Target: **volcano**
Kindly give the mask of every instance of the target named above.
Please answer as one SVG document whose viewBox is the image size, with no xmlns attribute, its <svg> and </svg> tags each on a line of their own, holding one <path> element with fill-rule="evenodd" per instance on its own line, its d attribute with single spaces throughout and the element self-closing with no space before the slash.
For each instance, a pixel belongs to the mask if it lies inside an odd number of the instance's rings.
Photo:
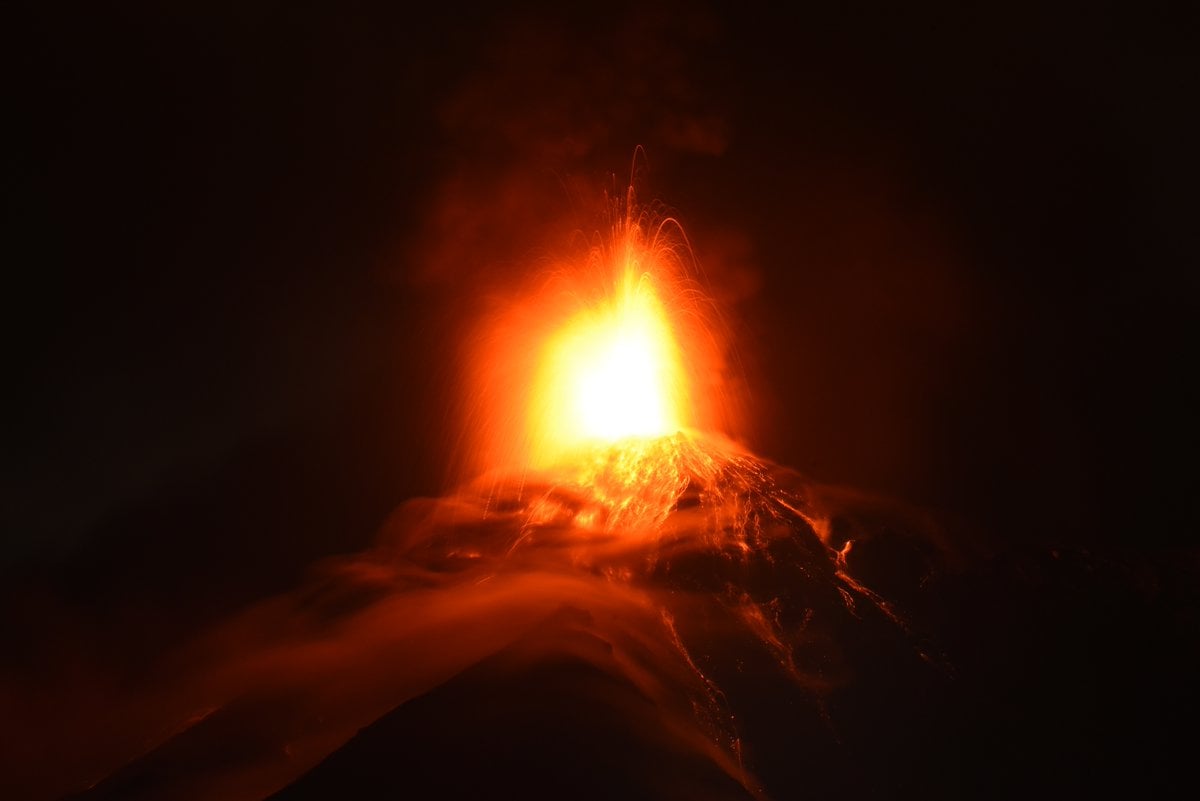
<svg viewBox="0 0 1200 801">
<path fill-rule="evenodd" d="M 918 714 L 912 702 L 946 686 L 953 674 L 938 653 L 879 595 L 854 578 L 852 565 L 873 546 L 836 529 L 849 521 L 830 517 L 820 493 L 794 473 L 718 442 L 679 436 L 621 443 L 597 452 L 587 484 L 552 471 L 522 481 L 518 495 L 483 481 L 444 498 L 404 505 L 371 551 L 326 567 L 324 577 L 268 609 L 251 612 L 212 635 L 217 642 L 248 638 L 257 654 L 227 654 L 226 661 L 259 663 L 241 678 L 237 695 L 80 797 L 252 798 L 279 789 L 274 798 L 384 797 L 426 786 L 445 798 L 516 792 L 535 798 L 756 798 L 803 780 L 806 786 L 843 785 L 855 772 L 832 764 L 845 744 L 869 736 L 856 728 L 854 707 L 894 686 L 908 688 L 885 701 L 891 719 L 907 728 Z M 909 532 L 890 536 L 886 548 L 907 554 L 914 580 L 941 573 L 943 557 L 929 541 Z M 417 667 L 435 642 L 447 656 Z M 870 788 L 873 773 L 851 780 Z M 289 642 L 289 632 L 304 632 L 302 643 Z M 315 620 L 323 633 L 308 643 Z"/>
<path fill-rule="evenodd" d="M 617 443 L 595 454 L 586 485 L 575 474 L 547 471 L 508 483 L 481 479 L 441 498 L 412 500 L 399 508 L 371 550 L 323 564 L 304 587 L 236 616 L 168 660 L 171 678 L 156 689 L 157 728 L 180 730 L 75 798 L 300 799 L 385 798 L 414 793 L 445 797 L 720 799 L 827 797 L 868 798 L 1039 795 L 1080 781 L 1059 750 L 1065 736 L 1078 737 L 1109 759 L 1092 784 L 1135 781 L 1166 788 L 1171 773 L 1154 765 L 1172 752 L 1166 731 L 1143 732 L 1152 748 L 1125 749 L 1119 730 L 1083 731 L 1097 712 L 1085 706 L 1113 672 L 1139 669 L 1127 647 L 1153 648 L 1168 620 L 1155 597 L 1131 579 L 1132 566 L 1079 551 L 992 556 L 949 547 L 943 533 L 915 511 L 819 484 L 719 440 L 679 436 Z M 1108 667 L 1065 660 L 1069 638 L 1090 637 L 1091 605 L 1111 597 L 1115 587 L 1124 597 L 1112 620 L 1125 640 Z M 1108 697 L 1099 712 L 1114 722 L 1147 700 Z M 1067 581 L 1071 592 L 1046 604 L 1044 588 Z"/>
<path fill-rule="evenodd" d="M 1116 786 L 1170 788 L 1174 741 L 1155 721 L 1173 701 L 1159 671 L 1187 671 L 1197 663 L 1175 628 L 1188 625 L 1170 607 L 1187 592 L 1188 578 L 1115 555 L 1062 547 L 1006 552 L 915 507 L 816 481 L 754 453 L 722 428 L 738 419 L 722 328 L 692 266 L 694 258 L 674 218 L 638 206 L 632 188 L 608 208 L 611 227 L 548 268 L 508 304 L 481 319 L 463 372 L 465 433 L 459 445 L 467 478 L 441 496 L 411 499 L 396 509 L 368 549 L 316 562 L 298 587 L 234 611 L 149 657 L 133 684 L 112 684 L 112 698 L 90 695 L 78 722 L 78 751 L 59 783 L 76 785 L 72 799 L 381 799 L 416 793 L 444 798 L 648 799 L 941 798 L 1066 795 Z M 1096 637 L 1111 645 L 1112 655 L 1098 664 Z M 1138 726 L 1139 747 L 1130 749 L 1127 726 Z M 59 714 L 74 717 L 68 694 Z"/>
<path fill-rule="evenodd" d="M 16 4 L 9 295 L 7 370 L 5 537 L 0 553 L 0 799 L 367 799 L 401 797 L 563 799 L 951 799 L 1192 797 L 1200 654 L 1200 527 L 1192 498 L 1198 398 L 1188 378 L 1199 314 L 1192 229 L 1187 26 L 1158 11 L 1030 4 L 798 5 L 769 10 L 725 2 L 521 3 L 482 9 L 396 3 L 251 3 Z"/>
</svg>

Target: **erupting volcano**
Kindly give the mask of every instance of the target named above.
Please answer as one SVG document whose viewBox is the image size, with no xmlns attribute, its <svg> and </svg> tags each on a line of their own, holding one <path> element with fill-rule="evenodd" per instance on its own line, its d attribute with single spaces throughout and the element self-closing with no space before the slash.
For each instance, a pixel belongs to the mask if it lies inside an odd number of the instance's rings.
<svg viewBox="0 0 1200 801">
<path fill-rule="evenodd" d="M 79 748 L 58 786 L 89 787 L 72 799 L 383 799 L 434 786 L 441 798 L 726 799 L 957 797 L 987 793 L 993 756 L 986 738 L 956 735 L 989 727 L 1005 710 L 960 681 L 958 664 L 992 636 L 984 611 L 1025 602 L 1027 564 L 999 568 L 946 538 L 932 515 L 860 492 L 819 484 L 756 454 L 738 439 L 740 401 L 730 340 L 681 225 L 671 215 L 637 205 L 632 188 L 606 208 L 606 227 L 574 236 L 564 258 L 538 260 L 528 276 L 477 321 L 462 361 L 463 427 L 454 489 L 436 498 L 411 498 L 394 511 L 370 549 L 316 563 L 300 587 L 244 609 L 140 666 L 145 680 L 87 696 L 86 715 L 70 692 L 55 698 Z M 961 605 L 978 615 L 965 630 L 948 611 Z M 1074 575 L 1093 575 L 1103 565 L 1084 554 Z"/>
<path fill-rule="evenodd" d="M 1168 14 L 1039 4 L 774 4 L 700 2 L 445 4 L 250 3 L 15 3 L 11 271 L 6 362 L 5 533 L 0 553 L 0 798 L 4 801 L 372 801 L 392 798 L 708 801 L 1195 797 L 1193 726 L 1200 712 L 1200 542 L 1191 465 L 1199 400 L 1188 382 L 1198 311 L 1187 125 L 1190 30 Z"/>
<path fill-rule="evenodd" d="M 480 321 L 464 363 L 465 428 L 460 461 L 467 476 L 443 498 L 409 500 L 396 511 L 371 551 L 326 562 L 304 588 L 243 612 L 171 658 L 169 674 L 132 705 L 115 740 L 128 751 L 157 738 L 149 752 L 97 784 L 85 797 L 260 798 L 382 797 L 415 786 L 438 786 L 440 797 L 477 797 L 496 791 L 531 798 L 765 798 L 805 785 L 874 787 L 870 775 L 847 778 L 847 758 L 834 745 L 861 738 L 858 699 L 902 678 L 928 685 L 947 676 L 936 655 L 881 595 L 855 576 L 856 565 L 874 565 L 869 503 L 845 503 L 791 471 L 756 457 L 736 441 L 738 401 L 729 381 L 730 346 L 679 222 L 668 215 L 640 208 L 631 190 L 606 207 L 610 229 L 576 238 L 577 253 L 530 271 L 533 282 Z M 902 553 L 926 576 L 942 556 L 918 527 L 894 528 L 883 553 Z M 899 694 L 882 702 L 898 716 L 869 735 L 891 737 L 915 711 Z"/>
<path fill-rule="evenodd" d="M 600 225 L 574 234 L 558 256 L 530 259 L 525 282 L 512 282 L 465 335 L 460 386 L 462 427 L 453 489 L 438 497 L 410 499 L 396 509 L 368 550 L 318 562 L 301 587 L 245 609 L 151 661 L 142 686 L 118 686 L 77 722 L 78 755 L 64 780 L 89 787 L 79 798 L 272 799 L 385 798 L 435 786 L 441 798 L 520 797 L 528 799 L 785 799 L 797 797 L 959 797 L 980 790 L 981 773 L 947 770 L 946 761 L 991 765 L 986 742 L 954 736 L 973 719 L 945 640 L 970 653 L 945 611 L 968 602 L 985 609 L 1010 591 L 976 567 L 985 595 L 962 578 L 968 545 L 948 541 L 931 515 L 857 491 L 820 484 L 756 454 L 739 438 L 743 403 L 731 336 L 681 224 L 660 206 L 639 206 L 633 188 L 603 202 Z M 63 714 L 76 715 L 68 694 Z"/>
<path fill-rule="evenodd" d="M 623 777 L 626 784 L 588 791 L 569 779 L 554 792 L 594 797 L 645 792 L 655 799 L 763 795 L 755 763 L 788 773 L 769 744 L 743 749 L 743 712 L 751 727 L 790 726 L 766 712 L 745 683 L 770 685 L 777 701 L 808 704 L 832 731 L 823 693 L 844 681 L 839 642 L 852 630 L 884 628 L 889 671 L 940 669 L 887 602 L 852 576 L 847 562 L 852 546 L 850 517 L 833 532 L 834 502 L 794 473 L 752 455 L 720 428 L 736 426 L 737 401 L 723 384 L 728 354 L 718 315 L 698 278 L 680 223 L 637 207 L 632 186 L 621 203 L 611 206 L 612 234 L 594 237 L 576 264 L 554 266 L 539 289 L 487 321 L 482 357 L 471 374 L 478 395 L 493 399 L 493 406 L 475 420 L 490 469 L 427 519 L 408 556 L 415 564 L 454 564 L 477 581 L 522 578 L 580 583 L 559 601 L 582 615 L 570 627 L 582 627 L 606 649 L 605 661 L 588 667 L 614 674 L 654 704 L 655 726 L 662 726 L 726 778 L 703 790 L 679 777 L 650 791 L 649 777 Z"/>
</svg>

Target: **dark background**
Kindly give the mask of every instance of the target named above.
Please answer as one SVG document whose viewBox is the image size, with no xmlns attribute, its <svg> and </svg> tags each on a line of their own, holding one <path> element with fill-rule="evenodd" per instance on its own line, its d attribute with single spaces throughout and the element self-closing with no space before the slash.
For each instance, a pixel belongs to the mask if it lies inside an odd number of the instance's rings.
<svg viewBox="0 0 1200 801">
<path fill-rule="evenodd" d="M 1061 545 L 1196 565 L 1195 360 L 1194 131 L 1187 126 L 1192 78 L 1186 20 L 1153 9 L 1010 2 L 966 11 L 957 4 L 816 4 L 780 14 L 745 5 L 609 3 L 575 12 L 520 3 L 489 11 L 410 9 L 391 3 L 314 4 L 258 1 L 241 3 L 22 4 L 12 24 L 10 80 L 4 349 L 6 384 L 3 572 L 13 669 L 32 670 L 76 649 L 119 662 L 156 651 L 202 622 L 293 584 L 315 557 L 365 547 L 389 511 L 406 498 L 445 490 L 454 461 L 461 337 L 488 294 L 520 282 L 525 258 L 569 224 L 589 224 L 569 186 L 623 186 L 637 145 L 645 148 L 645 193 L 675 208 L 728 315 L 752 412 L 740 434 L 756 452 L 813 476 L 931 508 L 955 529 L 999 549 Z"/>
</svg>

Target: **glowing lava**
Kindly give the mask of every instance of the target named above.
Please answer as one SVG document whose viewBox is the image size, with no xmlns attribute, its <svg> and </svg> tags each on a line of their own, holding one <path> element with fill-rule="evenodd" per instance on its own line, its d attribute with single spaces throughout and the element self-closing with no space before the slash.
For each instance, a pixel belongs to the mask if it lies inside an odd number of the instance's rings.
<svg viewBox="0 0 1200 801">
<path fill-rule="evenodd" d="M 643 461 L 663 449 L 646 447 L 652 441 L 704 432 L 729 430 L 731 419 L 725 362 L 725 342 L 713 305 L 699 283 L 693 254 L 676 219 L 636 206 L 631 188 L 620 202 L 608 204 L 610 231 L 586 236 L 577 231 L 564 255 L 531 272 L 535 282 L 482 321 L 469 354 L 469 430 L 472 440 L 465 452 L 469 475 L 524 476 L 530 471 L 556 471 L 555 483 L 597 487 L 596 464 L 602 464 L 609 485 L 614 464 L 628 465 L 629 491 L 638 492 L 636 477 L 661 472 Z M 614 448 L 624 452 L 618 459 L 604 453 Z"/>
<path fill-rule="evenodd" d="M 655 291 L 651 274 L 641 271 L 637 252 L 630 252 L 613 297 L 578 312 L 546 345 L 531 401 L 529 424 L 543 448 L 539 461 L 579 446 L 601 445 L 632 437 L 657 437 L 673 434 L 685 427 L 687 416 L 687 379 L 671 325 Z"/>
</svg>

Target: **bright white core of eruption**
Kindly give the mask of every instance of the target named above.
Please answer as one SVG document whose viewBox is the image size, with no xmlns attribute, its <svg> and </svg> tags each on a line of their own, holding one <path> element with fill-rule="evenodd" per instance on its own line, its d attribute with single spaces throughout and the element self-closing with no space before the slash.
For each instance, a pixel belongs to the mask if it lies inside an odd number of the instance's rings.
<svg viewBox="0 0 1200 801">
<path fill-rule="evenodd" d="M 617 330 L 609 339 L 585 343 L 588 350 L 580 354 L 581 362 L 575 376 L 574 403 L 580 432 L 588 439 L 615 440 L 627 436 L 658 436 L 669 432 L 670 423 L 662 390 L 653 339 L 640 327 L 631 326 Z"/>
<path fill-rule="evenodd" d="M 535 413 L 547 439 L 557 447 L 609 443 L 632 437 L 652 438 L 669 435 L 683 429 L 683 372 L 680 356 L 670 324 L 650 283 L 628 274 L 613 301 L 581 311 L 553 338 L 544 363 Z"/>
</svg>

